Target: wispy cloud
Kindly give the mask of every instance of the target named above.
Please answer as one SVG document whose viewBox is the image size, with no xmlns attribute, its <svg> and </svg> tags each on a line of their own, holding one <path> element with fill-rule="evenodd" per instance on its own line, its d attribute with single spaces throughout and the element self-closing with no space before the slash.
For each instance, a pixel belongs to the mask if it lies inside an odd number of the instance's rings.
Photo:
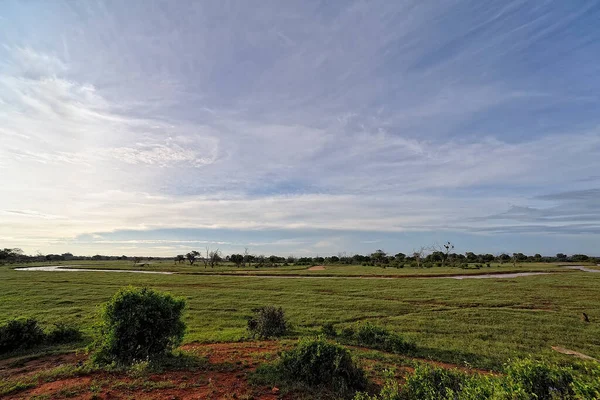
<svg viewBox="0 0 600 400">
<path fill-rule="evenodd" d="M 598 59 L 600 36 L 592 27 L 599 14 L 592 1 L 579 5 L 535 5 L 524 2 L 354 2 L 343 4 L 235 4 L 179 2 L 163 9 L 148 3 L 97 4 L 47 3 L 29 11 L 27 5 L 14 4 L 0 29 L 4 42 L 0 48 L 0 169 L 4 181 L 0 190 L 1 236 L 7 244 L 49 250 L 61 243 L 65 251 L 138 247 L 166 255 L 173 247 L 207 243 L 211 238 L 143 239 L 137 237 L 76 239 L 83 235 L 108 232 L 160 232 L 164 229 L 226 229 L 229 233 L 213 240 L 223 246 L 253 246 L 299 252 L 352 251 L 353 246 L 379 245 L 372 237 L 406 235 L 422 240 L 441 232 L 449 238 L 465 235 L 519 235 L 525 243 L 531 235 L 577 235 L 584 243 L 599 234 L 600 212 L 597 207 L 600 142 Z M 255 241 L 252 231 L 328 232 L 319 237 L 299 233 L 293 237 Z M 229 241 L 233 231 L 245 232 L 242 237 Z"/>
</svg>

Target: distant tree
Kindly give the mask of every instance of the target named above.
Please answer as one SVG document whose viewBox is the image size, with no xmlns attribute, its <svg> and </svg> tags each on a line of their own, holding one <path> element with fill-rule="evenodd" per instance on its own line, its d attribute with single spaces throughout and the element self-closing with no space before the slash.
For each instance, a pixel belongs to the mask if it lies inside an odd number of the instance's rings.
<svg viewBox="0 0 600 400">
<path fill-rule="evenodd" d="M 450 252 L 454 249 L 454 245 L 450 242 L 448 241 L 441 247 L 443 248 L 442 253 L 442 267 L 444 267 L 449 257 Z"/>
<path fill-rule="evenodd" d="M 498 259 L 503 263 L 508 261 L 512 258 L 507 254 L 504 253 L 500 255 L 499 254 Z"/>
<path fill-rule="evenodd" d="M 185 257 L 192 266 L 200 254 L 198 251 L 194 250 L 186 254 Z"/>
<path fill-rule="evenodd" d="M 522 253 L 513 253 L 512 262 L 513 262 L 513 266 L 516 267 L 517 262 L 522 262 L 527 260 L 527 256 Z"/>
<path fill-rule="evenodd" d="M 489 263 L 493 261 L 494 261 L 495 258 L 494 255 L 490 254 L 484 254 L 486 255 L 482 255 L 482 262 Z"/>
<path fill-rule="evenodd" d="M 589 260 L 589 256 L 588 256 L 584 254 L 575 254 L 571 256 L 571 260 L 575 262 L 585 262 Z"/>
<path fill-rule="evenodd" d="M 397 253 L 394 257 L 397 261 L 402 262 L 403 262 L 406 257 L 407 256 L 403 253 Z"/>
<path fill-rule="evenodd" d="M 371 259 L 375 264 L 379 265 L 385 262 L 386 260 L 386 254 L 383 250 L 379 249 L 370 255 Z"/>
<path fill-rule="evenodd" d="M 133 257 L 133 265 L 135 265 L 139 263 L 140 261 L 141 263 L 141 257 Z"/>
<path fill-rule="evenodd" d="M 177 255 L 174 259 L 175 262 L 180 264 L 184 262 L 186 258 L 186 256 L 184 255 Z"/>
<path fill-rule="evenodd" d="M 231 256 L 230 254 L 229 260 L 234 263 L 237 267 L 239 267 L 243 264 L 244 260 L 244 256 L 240 254 L 232 254 Z"/>
<path fill-rule="evenodd" d="M 209 264 L 211 268 L 214 268 L 214 266 L 219 264 L 222 260 L 221 255 L 221 253 L 219 249 L 216 249 L 216 250 L 209 252 L 208 257 L 209 255 Z"/>
<path fill-rule="evenodd" d="M 244 251 L 244 259 L 243 263 L 245 268 L 245 264 L 248 263 L 251 268 L 252 257 L 249 253 L 249 251 L 247 247 L 246 247 Z"/>
<path fill-rule="evenodd" d="M 566 261 L 567 257 L 567 255 L 562 253 L 558 253 L 557 255 L 556 253 L 556 258 L 561 261 Z"/>
<path fill-rule="evenodd" d="M 535 254 L 533 257 L 536 262 L 540 262 L 542 259 L 542 258 L 541 254 Z"/>
<path fill-rule="evenodd" d="M 472 252 L 468 252 L 465 254 L 468 262 L 476 262 L 478 261 L 478 257 Z"/>
<path fill-rule="evenodd" d="M 416 263 L 417 263 L 417 267 L 420 268 L 421 266 L 422 261 L 425 255 L 426 248 L 424 247 L 420 247 L 419 249 L 413 250 L 413 252 L 412 256 Z"/>
</svg>

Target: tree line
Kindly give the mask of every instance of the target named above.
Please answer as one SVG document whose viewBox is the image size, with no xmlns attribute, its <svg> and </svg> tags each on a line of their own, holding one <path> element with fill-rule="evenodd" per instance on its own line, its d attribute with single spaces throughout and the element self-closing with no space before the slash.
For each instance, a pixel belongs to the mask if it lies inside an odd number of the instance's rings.
<svg viewBox="0 0 600 400">
<path fill-rule="evenodd" d="M 167 260 L 171 259 L 180 264 L 200 265 L 213 268 L 224 262 L 228 262 L 240 267 L 262 267 L 286 265 L 295 265 L 306 266 L 326 264 L 386 266 L 395 267 L 413 266 L 417 267 L 448 266 L 459 266 L 469 264 L 511 263 L 544 262 L 593 262 L 600 263 L 600 258 L 581 254 L 568 255 L 560 252 L 552 256 L 544 256 L 540 254 L 528 255 L 520 252 L 511 254 L 505 253 L 496 254 L 467 252 L 463 254 L 454 252 L 454 247 L 449 241 L 443 245 L 438 245 L 416 249 L 408 254 L 403 253 L 389 254 L 381 250 L 365 255 L 361 254 L 347 255 L 343 253 L 326 257 L 320 256 L 310 257 L 252 255 L 246 248 L 243 254 L 237 253 L 224 256 L 219 249 L 212 250 L 208 247 L 202 252 L 193 250 L 185 254 L 180 254 L 173 258 L 167 257 L 113 256 L 104 255 L 84 256 L 76 256 L 71 253 L 26 255 L 20 248 L 0 248 L 0 264 L 17 263 L 98 260 L 110 261 L 115 260 L 128 260 L 136 264 L 143 260 Z"/>
</svg>

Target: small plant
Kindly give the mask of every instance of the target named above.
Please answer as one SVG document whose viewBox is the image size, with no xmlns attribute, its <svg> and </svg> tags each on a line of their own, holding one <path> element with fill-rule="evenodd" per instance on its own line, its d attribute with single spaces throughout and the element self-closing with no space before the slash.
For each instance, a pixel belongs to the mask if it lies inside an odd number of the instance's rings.
<svg viewBox="0 0 600 400">
<path fill-rule="evenodd" d="M 321 330 L 321 334 L 322 334 L 327 337 L 333 338 L 337 336 L 337 332 L 333 323 L 326 323 L 322 326 Z"/>
<path fill-rule="evenodd" d="M 57 323 L 52 330 L 49 331 L 46 337 L 46 341 L 51 344 L 58 344 L 74 342 L 80 341 L 82 338 L 82 334 L 80 330 L 74 327 L 67 325 L 63 323 Z"/>
<path fill-rule="evenodd" d="M 314 338 L 304 338 L 300 340 L 295 348 L 282 354 L 281 360 L 278 366 L 284 378 L 301 382 L 311 387 L 322 386 L 339 393 L 352 393 L 357 390 L 363 390 L 367 383 L 363 370 L 356 366 L 348 350 L 341 346 L 327 341 L 324 336 Z"/>
<path fill-rule="evenodd" d="M 185 301 L 147 288 L 140 289 L 131 287 L 118 291 L 109 302 L 105 304 L 101 312 L 102 321 L 99 327 L 99 335 L 93 346 L 95 350 L 93 360 L 99 363 L 112 363 L 130 365 L 136 362 L 157 360 L 167 355 L 181 343 L 185 330 L 185 325 L 181 318 L 185 305 Z"/>
<path fill-rule="evenodd" d="M 46 337 L 43 330 L 35 319 L 31 319 L 19 320 L 15 319 L 0 327 L 0 354 L 7 353 L 18 350 L 26 349 L 34 347 L 43 343 Z"/>
<path fill-rule="evenodd" d="M 342 337 L 349 341 L 357 344 L 363 346 L 396 353 L 408 353 L 416 349 L 414 344 L 406 340 L 400 335 L 389 331 L 385 328 L 367 322 L 358 326 L 356 330 L 349 328 L 345 328 L 342 332 Z"/>
<path fill-rule="evenodd" d="M 258 308 L 254 309 L 253 308 L 254 316 L 248 319 L 247 327 L 252 335 L 261 338 L 266 338 L 283 336 L 289 330 L 289 325 L 286 319 L 282 307 L 266 306 Z"/>
</svg>

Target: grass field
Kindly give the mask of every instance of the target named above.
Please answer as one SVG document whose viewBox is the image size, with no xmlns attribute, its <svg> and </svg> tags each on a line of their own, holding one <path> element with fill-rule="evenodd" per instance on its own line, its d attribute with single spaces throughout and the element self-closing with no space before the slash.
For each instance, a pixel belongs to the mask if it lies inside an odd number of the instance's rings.
<svg viewBox="0 0 600 400">
<path fill-rule="evenodd" d="M 315 334 L 323 323 L 330 322 L 341 327 L 366 320 L 385 326 L 415 341 L 422 357 L 459 364 L 467 363 L 475 367 L 497 369 L 510 358 L 530 355 L 555 360 L 573 360 L 568 356 L 554 352 L 550 346 L 562 346 L 600 359 L 600 274 L 561 270 L 559 266 L 544 264 L 525 264 L 516 268 L 506 265 L 477 270 L 449 268 L 414 269 L 410 268 L 399 269 L 353 266 L 329 266 L 323 271 L 307 271 L 306 267 L 284 267 L 276 269 L 247 269 L 244 273 L 285 274 L 328 274 L 340 276 L 452 274 L 544 270 L 560 270 L 564 273 L 505 279 L 398 279 L 394 280 L 272 278 L 266 279 L 229 276 L 206 276 L 204 266 L 179 266 L 172 263 L 155 263 L 142 269 L 193 272 L 198 274 L 150 275 L 129 273 L 85 272 L 33 272 L 15 271 L 9 266 L 0 267 L 0 324 L 14 317 L 34 317 L 47 324 L 63 320 L 81 327 L 89 337 L 96 319 L 98 306 L 107 300 L 120 288 L 127 285 L 146 286 L 170 292 L 187 299 L 186 321 L 189 327 L 185 342 L 212 342 L 240 340 L 246 336 L 246 318 L 254 307 L 265 305 L 278 305 L 284 308 L 294 327 L 294 335 Z M 93 268 L 139 268 L 123 262 L 71 262 Z M 237 272 L 241 270 L 231 266 L 223 266 L 206 272 Z M 589 315 L 590 323 L 581 321 L 582 311 Z"/>
</svg>

